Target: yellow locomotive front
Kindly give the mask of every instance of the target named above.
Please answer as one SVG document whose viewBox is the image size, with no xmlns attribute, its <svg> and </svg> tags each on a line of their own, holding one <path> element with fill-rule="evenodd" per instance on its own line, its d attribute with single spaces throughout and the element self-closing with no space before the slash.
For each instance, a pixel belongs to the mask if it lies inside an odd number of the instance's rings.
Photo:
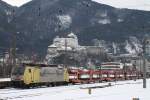
<svg viewBox="0 0 150 100">
<path fill-rule="evenodd" d="M 15 87 L 21 87 L 25 86 L 34 85 L 40 82 L 40 70 L 38 66 L 33 66 L 22 64 L 22 65 L 15 67 L 12 69 L 11 78 L 12 85 Z"/>
</svg>

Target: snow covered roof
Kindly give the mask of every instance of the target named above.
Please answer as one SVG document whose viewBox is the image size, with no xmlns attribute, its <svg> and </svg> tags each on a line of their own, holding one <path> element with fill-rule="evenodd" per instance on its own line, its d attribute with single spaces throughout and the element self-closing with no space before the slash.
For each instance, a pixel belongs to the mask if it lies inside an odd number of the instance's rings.
<svg viewBox="0 0 150 100">
<path fill-rule="evenodd" d="M 68 33 L 68 37 L 71 38 L 77 38 L 77 37 L 72 31 L 69 35 Z"/>
<path fill-rule="evenodd" d="M 70 47 L 60 46 L 62 47 L 58 49 L 63 50 L 67 49 L 68 50 L 66 51 L 71 50 L 73 49 Z"/>
<path fill-rule="evenodd" d="M 54 44 L 51 45 L 47 47 L 50 47 L 56 48 L 58 47 Z"/>
</svg>

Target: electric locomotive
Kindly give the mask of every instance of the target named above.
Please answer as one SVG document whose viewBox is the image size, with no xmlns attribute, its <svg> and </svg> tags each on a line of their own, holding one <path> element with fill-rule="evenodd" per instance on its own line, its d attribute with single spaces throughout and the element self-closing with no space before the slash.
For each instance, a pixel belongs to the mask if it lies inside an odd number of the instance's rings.
<svg viewBox="0 0 150 100">
<path fill-rule="evenodd" d="M 36 64 L 22 64 L 18 66 L 16 66 L 16 67 L 12 69 L 11 78 L 12 85 L 16 87 L 31 87 L 44 85 L 49 86 L 59 85 L 63 84 L 67 84 L 69 81 L 68 73 L 67 69 L 62 67 L 63 66 L 57 65 L 52 65 Z"/>
</svg>

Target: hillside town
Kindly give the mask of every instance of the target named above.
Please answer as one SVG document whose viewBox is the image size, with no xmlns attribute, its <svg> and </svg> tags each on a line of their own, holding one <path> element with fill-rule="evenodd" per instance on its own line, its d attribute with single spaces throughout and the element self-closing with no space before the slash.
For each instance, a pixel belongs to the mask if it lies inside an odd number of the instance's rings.
<svg viewBox="0 0 150 100">
<path fill-rule="evenodd" d="M 103 62 L 115 62 L 122 63 L 124 66 L 125 67 L 129 68 L 134 66 L 134 67 L 140 71 L 143 71 L 143 54 L 142 45 L 140 44 L 132 43 L 136 44 L 136 49 L 132 49 L 130 44 L 128 43 L 124 48 L 129 51 L 123 53 L 117 52 L 117 48 L 113 42 L 111 51 L 110 48 L 106 48 L 106 43 L 105 45 L 101 45 L 99 42 L 99 45 L 87 46 L 83 46 L 79 45 L 78 41 L 78 37 L 72 32 L 65 37 L 62 37 L 56 36 L 53 41 L 53 43 L 49 45 L 47 49 L 47 53 L 44 58 L 43 60 L 39 59 L 38 58 L 36 55 L 30 58 L 22 54 L 21 57 L 19 54 L 16 58 L 16 63 L 36 63 L 55 64 L 66 65 L 69 67 L 76 67 L 95 68 L 96 66 L 100 66 Z M 5 55 L 1 55 L 0 63 L 1 65 L 1 78 L 5 73 L 8 77 L 11 70 L 11 66 L 12 62 L 11 54 L 6 52 L 6 54 Z M 150 73 L 150 64 L 149 59 L 146 59 L 146 62 L 147 74 Z M 149 37 L 148 39 L 147 37 L 146 41 L 150 41 Z M 146 44 L 146 48 L 147 46 L 148 48 L 150 44 Z M 149 52 L 149 48 L 145 49 Z M 140 45 L 139 47 L 137 46 Z"/>
<path fill-rule="evenodd" d="M 40 99 L 48 100 L 52 99 L 57 100 L 119 100 L 150 100 L 149 90 L 150 92 L 150 14 L 150 1 L 144 0 L 77 0 L 0 0 L 0 100 L 42 100 Z"/>
</svg>

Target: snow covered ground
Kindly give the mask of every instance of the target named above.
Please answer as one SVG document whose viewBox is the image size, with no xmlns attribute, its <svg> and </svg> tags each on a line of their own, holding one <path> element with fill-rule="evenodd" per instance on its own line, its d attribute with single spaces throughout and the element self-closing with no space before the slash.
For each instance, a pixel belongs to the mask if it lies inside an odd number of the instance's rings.
<svg viewBox="0 0 150 100">
<path fill-rule="evenodd" d="M 92 89 L 92 94 L 88 94 L 88 89 L 80 89 L 82 88 L 96 86 L 100 86 L 108 84 L 109 83 L 99 83 L 93 84 L 75 85 L 54 87 L 44 88 L 26 89 L 12 89 L 14 88 L 8 89 L 1 89 L 0 92 L 0 100 L 2 99 L 3 100 L 132 100 L 132 98 L 139 98 L 139 100 L 150 100 L 150 80 L 147 80 L 148 85 L 146 89 L 143 89 L 142 86 L 142 80 L 137 80 L 139 81 L 128 81 L 116 82 L 111 82 L 112 86 L 104 88 L 100 88 Z"/>
<path fill-rule="evenodd" d="M 0 82 L 11 81 L 11 79 L 9 78 L 0 78 Z"/>
</svg>

